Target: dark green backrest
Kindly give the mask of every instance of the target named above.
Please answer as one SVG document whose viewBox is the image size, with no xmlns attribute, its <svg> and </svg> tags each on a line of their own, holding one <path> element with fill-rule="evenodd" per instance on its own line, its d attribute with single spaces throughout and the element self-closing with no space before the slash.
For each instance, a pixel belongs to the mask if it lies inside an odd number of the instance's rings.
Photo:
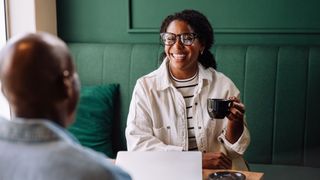
<svg viewBox="0 0 320 180">
<path fill-rule="evenodd" d="M 237 85 L 242 93 L 242 98 L 246 106 L 247 112 L 247 118 L 252 138 L 251 144 L 246 154 L 247 159 L 251 162 L 259 163 L 288 164 L 312 166 L 316 166 L 320 167 L 320 137 L 320 118 L 318 114 L 320 98 L 320 47 L 294 46 L 217 46 L 215 52 L 218 63 L 218 69 L 230 77 Z"/>
<path fill-rule="evenodd" d="M 246 115 L 252 138 L 251 144 L 245 155 L 247 160 L 251 163 L 280 164 L 288 164 L 320 167 L 320 119 L 318 114 L 320 98 L 320 46 L 279 46 L 245 45 L 229 46 L 219 45 L 213 49 L 218 65 L 218 70 L 224 73 L 234 81 L 242 93 L 242 99 L 246 106 Z M 163 48 L 158 44 L 91 44 L 69 43 L 69 47 L 73 53 L 82 84 L 87 85 L 110 83 L 120 83 L 119 110 L 115 124 L 114 137 L 114 145 L 118 151 L 125 149 L 125 138 L 124 133 L 129 104 L 131 99 L 131 94 L 137 78 L 157 68 L 159 64 L 158 57 Z"/>
</svg>

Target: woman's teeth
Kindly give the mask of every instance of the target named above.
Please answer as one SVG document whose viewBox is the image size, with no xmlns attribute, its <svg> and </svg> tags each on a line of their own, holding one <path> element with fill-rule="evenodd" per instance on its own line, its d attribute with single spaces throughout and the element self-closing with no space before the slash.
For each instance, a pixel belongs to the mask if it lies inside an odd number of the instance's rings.
<svg viewBox="0 0 320 180">
<path fill-rule="evenodd" d="M 183 59 L 187 56 L 183 54 L 172 54 L 172 56 L 176 59 L 181 60 L 179 59 Z"/>
</svg>

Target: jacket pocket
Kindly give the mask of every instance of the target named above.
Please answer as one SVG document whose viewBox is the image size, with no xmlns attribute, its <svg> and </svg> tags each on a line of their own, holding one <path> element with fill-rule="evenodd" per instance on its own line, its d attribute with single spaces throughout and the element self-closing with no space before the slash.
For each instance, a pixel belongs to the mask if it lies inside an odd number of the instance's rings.
<svg viewBox="0 0 320 180">
<path fill-rule="evenodd" d="M 171 133 L 171 129 L 170 126 L 166 126 L 168 127 L 154 128 L 153 127 L 153 131 L 155 136 L 156 137 L 164 143 L 168 145 L 170 145 L 171 141 L 170 142 L 171 136 L 170 138 Z"/>
</svg>

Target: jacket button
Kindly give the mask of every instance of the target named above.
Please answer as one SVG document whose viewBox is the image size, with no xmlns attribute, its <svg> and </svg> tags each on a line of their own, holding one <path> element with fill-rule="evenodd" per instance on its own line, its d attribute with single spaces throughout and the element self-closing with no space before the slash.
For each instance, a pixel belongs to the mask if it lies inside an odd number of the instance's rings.
<svg viewBox="0 0 320 180">
<path fill-rule="evenodd" d="M 196 101 L 195 105 L 197 106 L 198 104 Z"/>
</svg>

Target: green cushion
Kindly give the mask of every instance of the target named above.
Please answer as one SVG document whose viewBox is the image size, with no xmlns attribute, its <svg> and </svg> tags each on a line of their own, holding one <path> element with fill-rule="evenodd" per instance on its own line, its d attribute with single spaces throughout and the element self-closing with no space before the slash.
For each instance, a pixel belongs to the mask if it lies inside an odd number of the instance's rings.
<svg viewBox="0 0 320 180">
<path fill-rule="evenodd" d="M 103 153 L 110 157 L 114 157 L 112 146 L 112 140 L 111 136 L 114 116 L 114 101 L 116 96 L 118 92 L 118 84 L 106 84 L 108 85 L 92 86 L 85 86 L 81 88 L 80 96 L 80 100 L 77 109 L 76 120 L 68 129 L 80 142 L 84 146 Z"/>
</svg>

